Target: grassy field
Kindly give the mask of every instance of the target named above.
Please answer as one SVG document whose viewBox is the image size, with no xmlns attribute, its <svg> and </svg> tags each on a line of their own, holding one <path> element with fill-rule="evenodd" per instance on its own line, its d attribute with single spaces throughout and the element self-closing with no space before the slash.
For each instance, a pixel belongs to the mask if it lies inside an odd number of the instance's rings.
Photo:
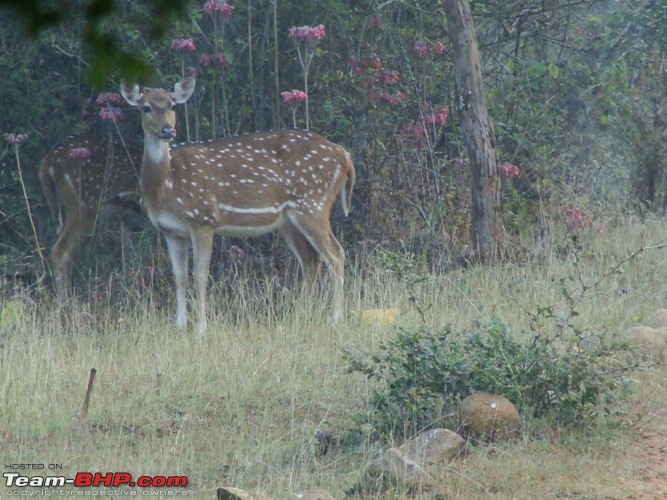
<svg viewBox="0 0 667 500">
<path fill-rule="evenodd" d="M 409 278 L 382 268 L 371 255 L 347 269 L 347 320 L 335 327 L 321 306 L 308 313 L 274 279 L 263 282 L 245 276 L 235 284 L 211 284 L 209 331 L 203 336 L 175 331 L 171 326 L 172 304 L 164 306 L 136 291 L 122 306 L 84 302 L 66 305 L 50 299 L 5 298 L 0 323 L 0 452 L 5 464 L 62 464 L 66 476 L 82 471 L 130 472 L 134 475 L 187 475 L 189 491 L 199 497 L 212 498 L 216 487 L 229 484 L 247 490 L 261 490 L 273 498 L 289 498 L 292 493 L 321 487 L 339 499 L 362 478 L 365 465 L 379 452 L 376 444 L 363 440 L 319 456 L 314 434 L 324 428 L 338 436 L 355 429 L 354 415 L 366 405 L 370 386 L 362 376 L 348 373 L 340 349 L 372 350 L 394 335 L 397 324 L 409 328 L 421 320 L 410 301 Z M 661 411 L 667 398 L 667 369 L 655 367 L 626 373 L 629 388 L 614 417 L 602 415 L 584 429 L 573 430 L 528 420 L 520 441 L 473 448 L 466 458 L 433 471 L 439 482 L 435 490 L 357 493 L 362 498 L 664 498 L 644 436 L 667 418 Z M 599 224 L 581 238 L 584 248 L 577 261 L 555 243 L 550 254 L 531 256 L 529 251 L 494 267 L 473 267 L 430 276 L 411 289 L 425 309 L 426 320 L 435 328 L 450 324 L 456 329 L 466 329 L 477 320 L 500 319 L 519 335 L 528 330 L 529 314 L 539 305 L 550 305 L 563 314 L 568 311 L 562 292 L 563 284 L 577 291 L 579 278 L 590 284 L 635 250 L 667 242 L 667 224 L 663 221 L 627 221 L 617 224 Z M 640 253 L 584 296 L 575 319 L 580 328 L 616 335 L 633 325 L 647 322 L 656 309 L 667 308 L 667 260 L 661 248 Z M 396 307 L 400 312 L 395 326 L 360 321 L 359 310 Z M 98 370 L 88 412 L 82 417 L 82 405 L 91 368 Z"/>
</svg>

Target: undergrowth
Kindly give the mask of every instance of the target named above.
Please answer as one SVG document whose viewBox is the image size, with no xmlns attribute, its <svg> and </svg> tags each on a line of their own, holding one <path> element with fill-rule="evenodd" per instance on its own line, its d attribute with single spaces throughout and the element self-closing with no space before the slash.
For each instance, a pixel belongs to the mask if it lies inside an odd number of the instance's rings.
<svg viewBox="0 0 667 500">
<path fill-rule="evenodd" d="M 467 396 L 479 391 L 501 394 L 513 402 L 525 417 L 549 420 L 565 427 L 584 425 L 597 415 L 613 413 L 627 383 L 626 372 L 641 366 L 627 341 L 618 341 L 603 328 L 582 327 L 577 323 L 578 310 L 596 288 L 628 262 L 646 250 L 664 247 L 660 245 L 655 247 L 641 247 L 600 276 L 589 282 L 583 277 L 580 255 L 572 254 L 573 273 L 559 281 L 566 308 L 553 305 L 537 305 L 534 311 L 525 310 L 516 317 L 516 325 L 496 318 L 478 319 L 470 328 L 454 330 L 450 324 L 435 330 L 427 321 L 423 305 L 414 294 L 414 284 L 426 278 L 415 279 L 410 284 L 410 300 L 422 319 L 417 326 L 399 326 L 394 338 L 382 343 L 376 353 L 347 348 L 343 350 L 343 358 L 348 364 L 348 372 L 362 374 L 372 383 L 368 406 L 356 415 L 356 421 L 364 426 L 374 438 L 404 439 L 421 430 L 443 425 L 456 429 L 458 425 L 458 403 Z M 527 319 L 528 329 L 518 326 Z M 398 274 L 406 269 L 402 266 Z"/>
</svg>

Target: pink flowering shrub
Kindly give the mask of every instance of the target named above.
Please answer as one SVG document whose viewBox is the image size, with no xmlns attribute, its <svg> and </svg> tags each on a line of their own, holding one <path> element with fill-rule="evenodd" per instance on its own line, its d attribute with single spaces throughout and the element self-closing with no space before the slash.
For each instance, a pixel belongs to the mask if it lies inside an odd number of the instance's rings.
<svg viewBox="0 0 667 500">
<path fill-rule="evenodd" d="M 196 49 L 194 42 L 191 37 L 187 39 L 172 39 L 170 47 L 172 50 L 187 51 L 195 51 Z"/>
<path fill-rule="evenodd" d="M 428 49 L 427 45 L 425 41 L 416 41 L 413 46 L 413 52 L 420 58 L 425 58 L 428 53 Z"/>
<path fill-rule="evenodd" d="M 106 93 L 102 93 L 98 96 L 96 100 L 96 104 L 100 106 L 113 105 L 121 105 L 124 101 L 120 94 L 112 92 L 108 92 Z"/>
<path fill-rule="evenodd" d="M 229 20 L 232 16 L 234 10 L 234 6 L 229 5 L 223 0 L 208 0 L 204 5 L 204 11 L 211 16 L 217 14 L 215 13 L 220 13 L 225 20 Z"/>
<path fill-rule="evenodd" d="M 8 143 L 13 145 L 17 145 L 23 142 L 29 138 L 29 134 L 17 133 L 7 133 L 3 135 L 3 137 Z"/>
<path fill-rule="evenodd" d="M 321 24 L 313 27 L 309 26 L 293 27 L 289 29 L 288 33 L 288 37 L 295 38 L 299 40 L 308 42 L 321 40 L 325 35 L 325 26 Z"/>
<path fill-rule="evenodd" d="M 113 107 L 107 107 L 101 108 L 98 114 L 101 119 L 110 121 L 114 122 L 118 122 L 124 118 L 124 113 L 121 108 Z"/>
<path fill-rule="evenodd" d="M 393 71 L 379 73 L 373 76 L 379 83 L 386 86 L 391 85 L 397 83 L 400 79 L 399 74 Z"/>
<path fill-rule="evenodd" d="M 116 122 L 121 121 L 124 117 L 124 113 L 122 109 L 117 106 L 121 105 L 124 102 L 120 94 L 112 92 L 108 92 L 106 93 L 102 93 L 97 97 L 96 102 L 101 107 L 98 114 L 101 119 Z"/>
<path fill-rule="evenodd" d="M 285 91 L 280 94 L 284 102 L 288 104 L 292 103 L 296 103 L 304 101 L 307 99 L 307 95 L 305 92 L 298 90 L 294 90 L 290 91 Z"/>
<path fill-rule="evenodd" d="M 384 93 L 380 95 L 380 102 L 387 105 L 397 105 L 402 103 L 406 100 L 406 95 L 402 92 L 398 92 L 395 94 Z"/>
<path fill-rule="evenodd" d="M 413 45 L 413 52 L 418 58 L 422 59 L 428 56 L 432 58 L 436 55 L 442 55 L 444 52 L 444 44 L 440 42 L 433 43 L 425 40 L 417 40 Z"/>
<path fill-rule="evenodd" d="M 590 215 L 582 210 L 574 209 L 567 207 L 561 207 L 560 209 L 561 213 L 565 216 L 566 220 L 566 225 L 570 231 L 579 231 L 591 226 L 591 222 Z"/>
<path fill-rule="evenodd" d="M 233 246 L 230 246 L 227 252 L 230 259 L 233 260 L 237 260 L 243 257 L 245 254 L 244 250 L 236 245 L 231 245 Z"/>
<path fill-rule="evenodd" d="M 411 147 L 422 148 L 427 145 L 427 131 L 422 123 L 413 122 L 409 122 L 404 125 L 401 134 L 402 139 Z"/>
<path fill-rule="evenodd" d="M 425 124 L 429 125 L 433 125 L 440 126 L 444 125 L 448 116 L 449 111 L 448 108 L 441 108 L 431 113 L 426 116 L 424 120 Z"/>
<path fill-rule="evenodd" d="M 449 112 L 448 108 L 440 108 L 424 116 L 423 120 L 407 122 L 404 126 L 401 135 L 405 142 L 412 147 L 423 148 L 428 145 L 429 134 L 434 132 L 433 127 L 441 127 L 445 124 Z"/>
<path fill-rule="evenodd" d="M 80 147 L 78 148 L 74 148 L 70 150 L 69 156 L 76 159 L 83 159 L 91 157 L 92 155 L 91 151 L 88 148 L 84 147 Z"/>
<path fill-rule="evenodd" d="M 280 93 L 281 97 L 286 104 L 288 104 L 291 110 L 293 119 L 293 127 L 296 128 L 296 110 L 300 102 L 307 102 L 308 97 L 307 93 L 299 90 L 293 90 L 291 91 L 285 91 Z"/>
<path fill-rule="evenodd" d="M 227 66 L 228 62 L 224 54 L 221 53 L 211 55 L 205 54 L 199 57 L 199 64 L 204 67 L 212 66 L 221 68 L 225 68 Z"/>
<path fill-rule="evenodd" d="M 503 176 L 507 178 L 512 178 L 520 175 L 520 168 L 517 166 L 506 162 L 501 165 L 498 169 L 499 173 Z"/>
<path fill-rule="evenodd" d="M 304 87 L 305 95 L 305 112 L 306 130 L 310 129 L 310 120 L 308 90 L 308 76 L 309 68 L 314 56 L 315 52 L 314 48 L 315 44 L 325 36 L 325 26 L 321 24 L 313 27 L 309 26 L 293 27 L 288 30 L 288 37 L 293 39 L 295 42 L 299 60 L 303 70 Z M 295 113 L 293 108 L 293 118 L 295 122 Z M 302 49 L 301 42 L 304 42 L 304 46 Z"/>
</svg>

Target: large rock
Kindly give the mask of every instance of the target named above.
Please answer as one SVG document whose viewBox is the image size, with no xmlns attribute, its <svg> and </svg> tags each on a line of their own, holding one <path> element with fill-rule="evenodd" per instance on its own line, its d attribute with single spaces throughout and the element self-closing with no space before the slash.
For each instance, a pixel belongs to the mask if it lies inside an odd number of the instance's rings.
<svg viewBox="0 0 667 500">
<path fill-rule="evenodd" d="M 519 414 L 513 404 L 504 396 L 481 392 L 477 392 L 465 398 L 460 405 L 460 415 L 462 428 L 465 434 L 476 439 L 483 439 L 494 440 L 502 438 L 507 438 L 517 435 L 521 426 Z"/>
<path fill-rule="evenodd" d="M 459 456 L 464 448 L 465 444 L 465 440 L 458 434 L 448 429 L 443 429 L 439 428 L 422 432 L 402 445 L 398 449 L 403 455 L 422 466 L 437 462 L 450 462 Z"/>
<path fill-rule="evenodd" d="M 387 480 L 407 486 L 414 486 L 431 484 L 433 479 L 426 469 L 428 465 L 435 463 L 447 463 L 458 457 L 461 453 L 465 445 L 465 440 L 455 432 L 447 429 L 435 429 L 428 431 L 424 431 L 397 448 L 390 448 L 385 451 L 366 468 L 366 481 L 377 484 Z"/>
<path fill-rule="evenodd" d="M 365 474 L 365 486 L 384 485 L 388 480 L 394 483 L 406 485 L 417 485 L 431 480 L 430 475 L 425 471 L 421 465 L 405 456 L 396 448 L 389 448 L 383 452 L 381 456 L 376 459 L 367 466 Z"/>
</svg>

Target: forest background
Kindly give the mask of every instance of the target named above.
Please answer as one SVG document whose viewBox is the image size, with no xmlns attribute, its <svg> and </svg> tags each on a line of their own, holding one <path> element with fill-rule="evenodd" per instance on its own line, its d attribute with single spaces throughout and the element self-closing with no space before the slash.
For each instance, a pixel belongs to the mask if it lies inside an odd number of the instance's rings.
<svg viewBox="0 0 667 500">
<path fill-rule="evenodd" d="M 223 483 L 270 491 L 277 498 L 316 486 L 362 498 L 386 498 L 386 483 L 365 485 L 365 472 L 382 447 L 401 443 L 419 430 L 442 426 L 460 431 L 456 408 L 462 398 L 478 390 L 501 393 L 518 406 L 523 426 L 519 441 L 470 448 L 467 459 L 435 467 L 435 492 L 444 498 L 651 498 L 663 498 L 667 487 L 664 321 L 667 277 L 664 263 L 667 126 L 667 3 L 663 0 L 471 1 L 489 113 L 494 125 L 501 190 L 504 250 L 498 262 L 476 266 L 472 241 L 472 170 L 459 115 L 466 96 L 459 96 L 443 1 L 127 1 L 95 0 L 68 2 L 0 0 L 0 67 L 3 71 L 0 165 L 0 450 L 18 464 L 53 457 L 75 470 L 127 470 L 137 474 L 185 474 L 193 492 L 212 492 Z M 116 94 L 124 71 L 144 85 L 169 88 L 185 74 L 197 73 L 196 94 L 177 111 L 180 139 L 201 140 L 275 128 L 306 127 L 349 149 L 358 170 L 352 212 L 346 220 L 336 206 L 332 224 L 347 253 L 346 321 L 333 326 L 327 314 L 310 314 L 291 291 L 298 266 L 278 236 L 247 240 L 219 239 L 212 265 L 210 331 L 203 336 L 171 330 L 173 282 L 163 246 L 143 215 L 133 227 L 102 220 L 75 262 L 76 298 L 58 296 L 40 282 L 57 231 L 39 187 L 38 168 L 41 158 L 68 135 L 93 130 L 142 143 L 139 114 L 122 103 Z M 79 412 L 89 374 L 97 374 L 95 391 Z M 638 325 L 650 325 L 647 343 L 632 337 Z M 397 486 L 395 498 L 416 497 L 413 486 Z M 325 451 L 316 439 L 324 434 L 336 437 Z"/>
<path fill-rule="evenodd" d="M 192 2 L 159 40 L 149 35 L 152 2 L 117 3 L 113 15 L 101 20 L 98 28 L 127 52 L 148 61 L 157 74 L 146 85 L 167 86 L 191 70 L 198 73 L 197 95 L 180 119 L 180 138 L 199 140 L 296 125 L 309 128 L 350 149 L 359 171 L 351 221 L 336 227 L 351 258 L 371 244 L 420 255 L 431 265 L 463 263 L 470 240 L 470 167 L 457 115 L 457 94 L 445 19 L 440 1 L 384 2 L 371 1 L 279 2 L 250 1 L 231 4 L 229 10 L 205 11 L 204 3 Z M 667 126 L 665 103 L 667 99 L 667 6 L 661 1 L 506 1 L 472 1 L 489 109 L 495 128 L 502 187 L 504 225 L 510 249 L 545 244 L 559 224 L 571 236 L 588 228 L 595 217 L 664 211 L 667 202 L 664 173 Z M 32 274 L 37 246 L 29 224 L 23 186 L 36 220 L 41 246 L 53 240 L 55 230 L 38 187 L 37 167 L 41 158 L 67 135 L 91 128 L 121 127 L 126 137 L 141 137 L 136 116 L 124 106 L 119 121 L 104 120 L 95 101 L 101 92 L 118 92 L 119 71 L 96 77 L 102 85 L 91 88 L 90 48 L 80 37 L 89 19 L 77 8 L 53 27 L 31 38 L 12 10 L 0 11 L 0 63 L 4 76 L 2 133 L 25 133 L 30 137 L 20 146 L 20 170 L 12 144 L 6 143 L 0 160 L 0 266 L 5 276 Z M 289 30 L 294 27 L 323 25 L 322 36 L 307 41 Z M 293 90 L 307 92 L 307 102 L 286 97 Z M 262 253 L 268 241 L 244 242 Z"/>
</svg>

